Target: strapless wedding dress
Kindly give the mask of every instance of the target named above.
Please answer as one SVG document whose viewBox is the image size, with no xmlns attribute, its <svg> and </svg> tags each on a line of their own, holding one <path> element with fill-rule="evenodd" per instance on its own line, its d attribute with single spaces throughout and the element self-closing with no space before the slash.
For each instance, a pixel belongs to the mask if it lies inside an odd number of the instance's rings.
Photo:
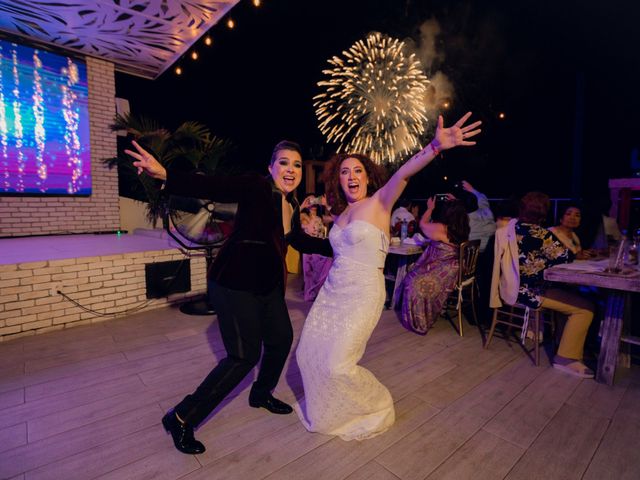
<svg viewBox="0 0 640 480">
<path fill-rule="evenodd" d="M 385 299 L 383 268 L 388 248 L 388 239 L 382 231 L 368 222 L 355 219 L 344 228 L 334 224 L 329 236 L 334 252 L 334 261 L 329 274 L 306 319 L 297 349 L 296 357 L 303 381 L 305 396 L 295 408 L 306 428 L 311 431 L 340 436 L 344 440 L 369 438 L 385 431 L 393 424 L 395 417 L 392 397 L 387 388 L 382 385 L 371 372 L 358 365 L 364 353 L 366 345 L 381 315 Z"/>
</svg>

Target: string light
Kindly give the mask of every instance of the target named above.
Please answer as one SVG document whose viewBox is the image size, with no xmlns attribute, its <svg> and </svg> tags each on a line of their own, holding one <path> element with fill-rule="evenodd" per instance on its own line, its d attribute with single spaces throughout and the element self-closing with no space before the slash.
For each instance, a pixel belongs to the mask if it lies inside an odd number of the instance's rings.
<svg viewBox="0 0 640 480">
<path fill-rule="evenodd" d="M 498 114 L 498 118 L 502 120 L 506 119 L 504 118 L 506 117 L 504 112 L 501 112 Z"/>
<path fill-rule="evenodd" d="M 204 37 L 203 41 L 206 46 L 209 47 L 213 44 L 212 36 L 208 34 Z M 228 18 L 226 22 L 227 28 L 232 29 L 236 28 L 236 23 L 233 18 Z M 193 50 L 190 55 L 192 60 L 198 60 L 199 56 L 197 51 Z M 253 5 L 256 7 L 262 6 L 262 0 L 252 0 Z M 174 71 L 176 75 L 182 75 L 183 71 L 181 67 L 177 66 Z"/>
</svg>

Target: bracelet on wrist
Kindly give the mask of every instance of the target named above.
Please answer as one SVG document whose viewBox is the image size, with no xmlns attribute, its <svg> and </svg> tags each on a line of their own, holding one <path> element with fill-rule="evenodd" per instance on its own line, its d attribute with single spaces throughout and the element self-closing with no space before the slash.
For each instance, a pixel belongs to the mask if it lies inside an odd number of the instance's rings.
<svg viewBox="0 0 640 480">
<path fill-rule="evenodd" d="M 439 147 L 439 145 L 434 139 L 429 145 L 431 148 L 435 157 L 439 155 L 441 151 Z"/>
</svg>

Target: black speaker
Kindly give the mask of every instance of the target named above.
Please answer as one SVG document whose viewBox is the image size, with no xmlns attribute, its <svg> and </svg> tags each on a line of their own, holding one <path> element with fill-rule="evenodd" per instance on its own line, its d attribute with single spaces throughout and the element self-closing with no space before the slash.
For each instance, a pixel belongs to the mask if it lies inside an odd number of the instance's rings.
<svg viewBox="0 0 640 480">
<path fill-rule="evenodd" d="M 187 292 L 191 290 L 191 284 L 190 259 L 171 261 L 145 264 L 146 296 L 149 299 L 166 297 L 171 294 Z"/>
</svg>

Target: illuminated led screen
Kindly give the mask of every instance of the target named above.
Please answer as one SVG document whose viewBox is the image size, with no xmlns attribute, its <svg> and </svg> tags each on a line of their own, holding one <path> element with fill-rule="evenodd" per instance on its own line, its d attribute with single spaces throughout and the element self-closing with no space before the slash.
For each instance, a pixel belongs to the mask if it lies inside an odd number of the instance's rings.
<svg viewBox="0 0 640 480">
<path fill-rule="evenodd" d="M 79 60 L 0 40 L 0 194 L 57 195 L 90 195 L 91 189 L 87 73 L 85 64 Z"/>
</svg>

